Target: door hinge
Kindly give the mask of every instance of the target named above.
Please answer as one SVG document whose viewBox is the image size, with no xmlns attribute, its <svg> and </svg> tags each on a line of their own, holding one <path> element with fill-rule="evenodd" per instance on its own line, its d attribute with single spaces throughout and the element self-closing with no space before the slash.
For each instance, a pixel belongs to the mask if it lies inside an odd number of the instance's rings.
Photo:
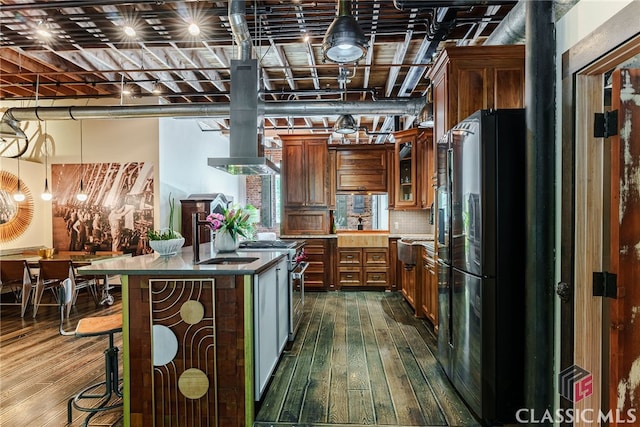
<svg viewBox="0 0 640 427">
<path fill-rule="evenodd" d="M 605 272 L 593 272 L 593 296 L 601 296 L 610 298 L 617 299 L 617 275 L 613 273 Z"/>
<path fill-rule="evenodd" d="M 594 113 L 594 137 L 599 138 L 607 138 L 618 134 L 618 113 L 617 109 L 612 111 L 608 111 L 604 113 Z"/>
</svg>

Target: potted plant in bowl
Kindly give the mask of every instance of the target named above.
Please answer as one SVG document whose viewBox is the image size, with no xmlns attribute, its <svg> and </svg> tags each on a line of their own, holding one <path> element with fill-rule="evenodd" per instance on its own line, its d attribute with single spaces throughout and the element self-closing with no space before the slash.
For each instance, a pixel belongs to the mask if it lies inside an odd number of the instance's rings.
<svg viewBox="0 0 640 427">
<path fill-rule="evenodd" d="M 169 227 L 158 230 L 148 230 L 147 235 L 150 247 L 161 256 L 169 256 L 177 254 L 178 250 L 184 245 L 185 239 L 181 234 L 173 229 L 173 225 L 175 206 L 175 202 L 170 193 L 169 198 Z"/>
</svg>

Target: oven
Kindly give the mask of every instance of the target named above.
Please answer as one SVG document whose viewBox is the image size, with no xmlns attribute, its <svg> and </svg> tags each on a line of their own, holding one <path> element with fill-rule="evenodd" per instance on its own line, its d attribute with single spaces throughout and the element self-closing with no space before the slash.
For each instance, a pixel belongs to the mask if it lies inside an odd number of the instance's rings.
<svg viewBox="0 0 640 427">
<path fill-rule="evenodd" d="M 239 246 L 239 250 L 244 251 L 271 251 L 286 252 L 287 256 L 289 289 L 289 341 L 293 341 L 301 320 L 303 312 L 304 300 L 304 273 L 308 266 L 304 249 L 304 241 L 264 240 L 251 240 L 241 242 Z"/>
</svg>

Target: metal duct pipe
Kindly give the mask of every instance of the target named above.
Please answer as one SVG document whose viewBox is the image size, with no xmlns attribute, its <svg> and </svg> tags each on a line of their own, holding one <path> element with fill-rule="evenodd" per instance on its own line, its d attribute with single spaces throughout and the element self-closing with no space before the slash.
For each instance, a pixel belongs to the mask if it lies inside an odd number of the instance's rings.
<svg viewBox="0 0 640 427">
<path fill-rule="evenodd" d="M 238 59 L 243 60 L 251 59 L 252 49 L 253 47 L 247 23 L 245 9 L 246 11 L 245 0 L 230 0 L 228 16 L 231 29 L 238 45 Z"/>
<path fill-rule="evenodd" d="M 393 4 L 395 8 L 402 11 L 414 9 L 422 10 L 425 9 L 429 9 L 439 7 L 458 7 L 481 6 L 508 4 L 513 3 L 513 0 L 449 0 L 451 1 L 443 0 L 417 0 L 410 1 L 394 0 Z"/>
<path fill-rule="evenodd" d="M 526 15 L 526 0 L 520 0 L 514 7 L 504 18 L 485 42 L 484 45 L 500 45 L 519 44 L 523 43 L 525 39 Z"/>
<path fill-rule="evenodd" d="M 2 120 L 27 121 L 97 119 L 155 118 L 160 117 L 217 117 L 224 118 L 230 116 L 230 103 L 205 103 L 197 104 L 144 105 L 90 106 L 46 107 L 17 107 L 8 109 L 4 114 Z M 290 103 L 268 102 L 258 101 L 258 108 L 263 111 L 265 117 L 314 117 L 331 116 L 343 114 L 382 115 L 418 115 L 427 101 L 425 96 L 418 98 L 406 98 L 384 99 L 376 101 L 346 101 L 324 102 L 314 101 Z"/>
<path fill-rule="evenodd" d="M 497 45 L 520 44 L 524 43 L 525 39 L 526 17 L 526 6 L 527 0 L 520 0 L 506 16 L 484 43 L 484 45 Z M 554 0 L 554 22 L 561 18 L 568 10 L 576 4 L 579 0 Z"/>
</svg>

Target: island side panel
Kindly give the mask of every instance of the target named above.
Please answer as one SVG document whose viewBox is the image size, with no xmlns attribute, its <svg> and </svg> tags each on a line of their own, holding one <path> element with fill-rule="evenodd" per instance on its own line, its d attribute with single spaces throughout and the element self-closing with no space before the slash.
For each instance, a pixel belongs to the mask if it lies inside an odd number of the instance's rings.
<svg viewBox="0 0 640 427">
<path fill-rule="evenodd" d="M 226 425 L 243 426 L 254 416 L 245 412 L 252 409 L 251 401 L 248 406 L 245 401 L 246 371 L 244 317 L 244 276 L 221 276 L 207 279 L 215 281 L 215 294 L 207 289 L 205 277 L 163 277 L 129 276 L 129 326 L 130 406 L 130 425 L 134 427 L 156 425 L 163 425 L 162 420 L 181 419 L 175 412 L 184 412 L 185 405 L 199 408 L 198 419 L 202 421 L 201 425 L 222 426 Z M 211 336 L 202 336 L 197 340 L 209 341 L 215 351 L 179 348 L 177 358 L 183 360 L 194 358 L 188 364 L 181 361 L 170 364 L 175 373 L 171 383 L 183 376 L 183 385 L 192 398 L 185 398 L 178 386 L 158 385 L 167 382 L 168 369 L 155 367 L 155 375 L 152 357 L 152 324 L 160 324 L 176 333 L 181 347 L 188 332 L 180 310 L 197 307 L 191 301 L 199 301 L 204 307 L 201 325 L 191 325 L 191 329 L 205 330 L 206 319 L 216 319 L 213 323 L 208 320 Z M 197 398 L 202 393 L 203 381 L 207 388 L 205 394 Z M 152 294 L 149 288 L 150 278 L 152 285 Z M 184 376 L 184 371 L 190 368 L 189 372 Z"/>
</svg>

